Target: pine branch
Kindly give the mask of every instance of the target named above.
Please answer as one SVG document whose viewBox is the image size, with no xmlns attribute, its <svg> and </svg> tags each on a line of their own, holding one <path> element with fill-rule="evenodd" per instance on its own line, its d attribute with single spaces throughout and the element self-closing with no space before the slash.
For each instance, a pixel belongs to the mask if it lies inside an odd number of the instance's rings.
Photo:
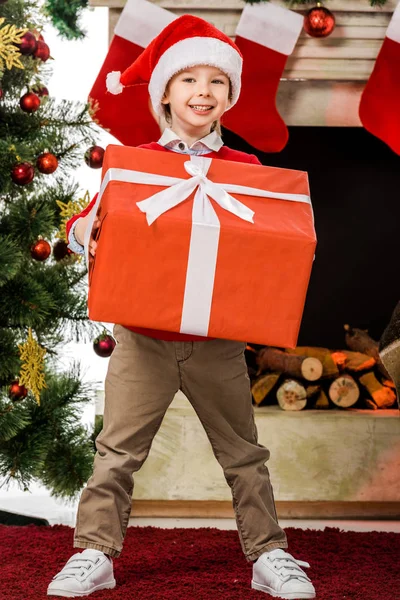
<svg viewBox="0 0 400 600">
<path fill-rule="evenodd" d="M 19 335 L 19 329 L 14 330 L 10 328 L 0 328 L 0 386 L 9 386 L 11 380 L 19 373 L 21 364 L 17 347 L 17 344 L 22 341 Z M 1 417 L 1 408 L 0 411 L 0 417 L 1 429 L 3 432 L 3 423 Z"/>
<path fill-rule="evenodd" d="M 77 161 L 83 161 L 83 157 L 87 148 L 95 143 L 98 127 L 91 119 L 88 112 L 88 106 L 81 103 L 66 101 L 58 103 L 51 99 L 43 103 L 36 113 L 26 114 L 18 107 L 5 105 L 0 107 L 0 163 L 2 167 L 0 171 L 0 193 L 5 194 L 18 191 L 9 174 L 13 166 L 18 162 L 28 162 L 35 164 L 37 158 L 41 153 L 51 151 L 59 160 L 59 167 L 56 172 L 57 176 L 67 172 L 76 166 Z M 36 173 L 44 182 L 49 181 L 49 176 Z"/>
<path fill-rule="evenodd" d="M 21 267 L 21 265 L 23 258 L 23 254 L 19 246 L 11 236 L 0 236 L 0 289 L 6 282 L 15 277 Z"/>
<path fill-rule="evenodd" d="M 21 432 L 26 427 L 31 423 L 30 412 L 29 408 L 27 404 L 17 402 L 13 404 L 7 396 L 7 391 L 5 388 L 2 394 L 0 394 L 0 417 L 2 426 L 0 430 L 0 447 L 5 443 L 9 441 Z"/>
<path fill-rule="evenodd" d="M 90 434 L 80 424 L 81 413 L 85 404 L 95 400 L 89 384 L 82 384 L 80 368 L 76 362 L 66 374 L 53 374 L 46 372 L 47 388 L 41 393 L 41 406 L 32 400 L 25 400 L 23 404 L 13 403 L 11 411 L 7 406 L 6 402 L 0 398 L 0 417 L 7 420 L 7 435 L 1 429 L 0 446 L 0 477 L 4 479 L 0 487 L 8 486 L 11 481 L 15 481 L 26 490 L 34 480 L 38 480 L 52 490 L 52 495 L 59 497 L 73 498 L 81 489 L 91 473 L 94 454 Z"/>
<path fill-rule="evenodd" d="M 46 0 L 45 5 L 45 11 L 49 16 L 53 24 L 58 30 L 61 35 L 67 39 L 80 39 L 84 37 L 86 33 L 79 25 L 79 20 L 83 11 L 87 6 L 89 0 L 71 0 L 67 1 L 63 0 Z"/>
</svg>

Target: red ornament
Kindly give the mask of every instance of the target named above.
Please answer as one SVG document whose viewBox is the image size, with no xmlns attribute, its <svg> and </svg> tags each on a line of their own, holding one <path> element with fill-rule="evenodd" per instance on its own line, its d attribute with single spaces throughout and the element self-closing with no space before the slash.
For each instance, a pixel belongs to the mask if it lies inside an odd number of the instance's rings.
<svg viewBox="0 0 400 600">
<path fill-rule="evenodd" d="M 21 400 L 27 396 L 28 391 L 26 387 L 22 385 L 19 385 L 19 381 L 20 380 L 16 379 L 11 384 L 9 388 L 9 395 L 13 401 L 16 401 Z"/>
<path fill-rule="evenodd" d="M 20 99 L 20 106 L 23 111 L 28 113 L 32 113 L 37 111 L 40 106 L 40 99 L 38 95 L 32 92 L 25 93 Z"/>
<path fill-rule="evenodd" d="M 31 247 L 31 255 L 35 260 L 40 261 L 44 261 L 49 257 L 51 252 L 51 248 L 50 243 L 45 240 L 41 239 L 34 243 Z"/>
<path fill-rule="evenodd" d="M 37 42 L 37 48 L 35 52 L 34 53 L 34 57 L 39 59 L 43 61 L 43 62 L 47 61 L 50 56 L 50 50 L 48 45 L 43 41 L 39 39 Z"/>
<path fill-rule="evenodd" d="M 45 86 L 41 86 L 43 87 L 34 88 L 35 93 L 40 97 L 48 96 L 49 95 L 49 91 L 47 87 Z"/>
<path fill-rule="evenodd" d="M 49 152 L 45 152 L 40 155 L 37 159 L 36 165 L 39 171 L 44 174 L 51 174 L 56 170 L 58 166 L 58 162 L 57 158 L 53 154 Z"/>
<path fill-rule="evenodd" d="M 4 96 L 4 91 L 1 87 L 0 90 L 0 101 Z"/>
<path fill-rule="evenodd" d="M 84 159 L 87 165 L 92 168 L 101 168 L 103 163 L 104 154 L 105 150 L 101 147 L 96 145 L 91 147 L 85 152 Z"/>
<path fill-rule="evenodd" d="M 55 259 L 57 262 L 74 253 L 68 248 L 67 243 L 63 240 L 58 240 L 54 246 L 53 249 L 53 255 Z"/>
<path fill-rule="evenodd" d="M 37 40 L 34 34 L 28 31 L 21 38 L 21 42 L 17 46 L 19 50 L 22 55 L 32 55 L 37 49 Z"/>
<path fill-rule="evenodd" d="M 11 177 L 14 183 L 21 185 L 26 185 L 32 182 L 34 175 L 34 168 L 32 164 L 28 162 L 23 162 L 15 165 L 11 172 Z"/>
<path fill-rule="evenodd" d="M 44 40 L 43 36 L 37 29 L 33 29 L 32 32 L 35 36 L 37 40 L 45 41 Z"/>
<path fill-rule="evenodd" d="M 319 4 L 307 12 L 304 18 L 304 29 L 310 36 L 319 38 L 329 36 L 332 32 L 335 26 L 335 18 L 332 12 Z"/>
<path fill-rule="evenodd" d="M 101 357 L 109 357 L 112 353 L 115 347 L 116 343 L 113 337 L 109 335 L 104 331 L 101 335 L 96 338 L 93 343 L 93 347 L 96 354 Z"/>
</svg>

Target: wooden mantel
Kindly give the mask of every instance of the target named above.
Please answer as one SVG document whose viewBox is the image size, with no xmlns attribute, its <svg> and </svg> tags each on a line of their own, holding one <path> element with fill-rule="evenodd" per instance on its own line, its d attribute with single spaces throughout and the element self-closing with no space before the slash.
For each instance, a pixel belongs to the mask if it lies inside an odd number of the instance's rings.
<svg viewBox="0 0 400 600">
<path fill-rule="evenodd" d="M 368 0 L 330 0 L 328 8 L 334 12 L 336 20 L 336 29 L 327 39 L 312 38 L 303 31 L 292 55 L 288 60 L 279 88 L 277 98 L 278 109 L 287 125 L 306 126 L 361 126 L 358 111 L 360 96 L 372 71 L 390 20 L 398 0 L 389 0 L 383 8 L 371 7 Z M 186 13 L 197 15 L 209 21 L 233 38 L 244 4 L 243 0 L 154 0 L 155 3 L 179 16 Z M 126 0 L 88 0 L 91 7 L 109 7 L 109 32 L 111 40 L 115 26 Z M 288 8 L 284 0 L 270 0 L 275 4 Z M 303 14 L 308 10 L 297 5 L 296 11 Z"/>
</svg>

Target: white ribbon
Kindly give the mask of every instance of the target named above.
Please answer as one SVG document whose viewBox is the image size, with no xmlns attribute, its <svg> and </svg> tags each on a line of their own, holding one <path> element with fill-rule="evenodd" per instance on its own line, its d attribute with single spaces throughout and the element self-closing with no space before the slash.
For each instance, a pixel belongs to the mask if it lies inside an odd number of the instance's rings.
<svg viewBox="0 0 400 600">
<path fill-rule="evenodd" d="M 165 189 L 142 201 L 136 203 L 139 209 L 144 212 L 149 226 L 160 216 L 172 208 L 188 199 L 195 190 L 192 214 L 192 226 L 180 332 L 196 335 L 207 336 L 210 318 L 220 231 L 220 222 L 210 200 L 210 197 L 223 208 L 243 220 L 253 223 L 254 211 L 230 195 L 229 192 L 260 197 L 307 203 L 312 204 L 309 195 L 280 193 L 246 186 L 213 182 L 206 177 L 213 159 L 191 155 L 190 160 L 184 163 L 185 170 L 192 177 L 184 179 L 125 169 L 111 168 L 105 173 L 96 202 L 91 211 L 84 241 L 86 262 L 89 266 L 89 253 L 88 248 L 91 232 L 97 209 L 107 185 L 112 181 L 121 181 L 129 183 L 164 186 Z"/>
</svg>

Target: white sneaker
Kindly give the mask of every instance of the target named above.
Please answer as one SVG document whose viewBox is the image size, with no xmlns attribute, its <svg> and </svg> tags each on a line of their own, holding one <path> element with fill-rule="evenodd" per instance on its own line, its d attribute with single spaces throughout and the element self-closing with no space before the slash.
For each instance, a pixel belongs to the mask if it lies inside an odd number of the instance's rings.
<svg viewBox="0 0 400 600">
<path fill-rule="evenodd" d="M 253 576 L 251 586 L 254 589 L 265 592 L 274 597 L 281 598 L 288 600 L 309 599 L 316 597 L 315 589 L 307 575 L 299 566 L 310 567 L 309 563 L 295 559 L 292 555 L 279 548 L 272 551 L 263 553 L 253 565 Z"/>
<path fill-rule="evenodd" d="M 51 596 L 72 597 L 86 596 L 98 590 L 115 588 L 116 584 L 113 574 L 113 562 L 101 551 L 89 548 L 80 553 L 74 554 L 67 562 L 62 570 L 54 576 L 47 589 L 47 595 Z"/>
</svg>

